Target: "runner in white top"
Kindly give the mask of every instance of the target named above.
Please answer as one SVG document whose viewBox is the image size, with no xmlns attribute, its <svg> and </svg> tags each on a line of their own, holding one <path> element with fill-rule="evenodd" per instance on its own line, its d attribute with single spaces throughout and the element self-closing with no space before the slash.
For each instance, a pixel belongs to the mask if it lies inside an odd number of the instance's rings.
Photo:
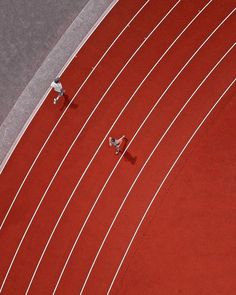
<svg viewBox="0 0 236 295">
<path fill-rule="evenodd" d="M 122 137 L 118 139 L 111 137 L 109 137 L 109 146 L 114 146 L 116 150 L 115 154 L 117 155 L 120 151 L 120 146 L 125 138 L 125 135 L 122 136 Z"/>
<path fill-rule="evenodd" d="M 55 98 L 54 99 L 54 104 L 56 104 L 60 97 L 64 95 L 65 91 L 63 88 L 61 83 L 60 82 L 60 78 L 56 78 L 51 84 L 51 86 L 54 90 L 55 91 L 59 93 L 57 97 Z"/>
</svg>

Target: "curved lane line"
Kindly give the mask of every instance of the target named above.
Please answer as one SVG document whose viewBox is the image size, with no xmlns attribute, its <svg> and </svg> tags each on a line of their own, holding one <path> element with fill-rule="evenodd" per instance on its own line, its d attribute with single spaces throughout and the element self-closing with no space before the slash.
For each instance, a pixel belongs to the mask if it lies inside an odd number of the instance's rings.
<svg viewBox="0 0 236 295">
<path fill-rule="evenodd" d="M 89 120 L 98 107 L 101 102 L 112 86 L 121 74 L 125 68 L 130 62 L 140 49 L 147 41 L 154 32 L 160 25 L 165 19 L 179 3 L 182 0 L 179 0 L 169 11 L 155 27 L 148 36 L 141 44 L 122 68 L 119 72 L 115 79 L 112 82 L 106 91 L 103 95 L 98 103 L 94 109 L 77 135 L 69 149 L 63 159 L 56 172 L 50 182 L 39 203 L 26 229 L 16 250 L 9 267 L 1 287 L 0 291 L 0 293 L 3 288 L 5 284 L 5 282 L 8 276 L 13 264 L 22 244 L 29 229 L 41 205 L 51 185 L 59 171 L 63 163 L 73 146 L 87 124 Z M 86 171 L 87 171 L 94 157 L 93 157 L 89 165 L 86 169 Z M 67 203 L 68 206 L 70 200 L 72 197 L 72 195 Z M 128 102 L 125 107 L 127 106 L 131 99 Z M 66 210 L 63 210 L 63 214 L 64 212 Z M 61 214 L 60 218 L 60 220 L 62 216 Z M 59 222 L 58 220 L 57 225 Z"/>
<path fill-rule="evenodd" d="M 180 34 L 161 57 L 156 63 L 151 70 L 144 79 L 136 90 L 132 95 L 130 99 L 125 106 L 105 136 L 99 147 L 94 155 L 86 169 L 75 187 L 64 208 L 52 232 L 40 258 L 39 263 L 37 266 L 37 269 L 43 257 L 48 246 L 57 227 L 69 203 L 79 185 L 83 178 L 85 174 L 101 147 L 104 142 L 112 129 L 131 100 L 148 77 L 157 65 L 167 53 L 170 49 L 176 42 L 179 38 L 186 30 L 191 24 L 198 16 L 212 1 L 209 1 L 207 5 L 200 11 L 198 13 L 194 18 Z M 72 253 L 75 245 L 77 242 L 85 226 L 99 199 L 102 192 L 101 192 L 97 198 L 86 219 L 82 227 L 73 247 L 70 254 L 69 255 L 64 266 L 61 274 L 58 281 L 53 294 L 55 294 L 58 285 L 64 271 Z M 109 180 L 108 178 L 103 188 L 103 190 Z M 115 166 L 112 173 L 114 172 Z M 35 276 L 35 272 L 34 275 L 32 276 Z"/>
<path fill-rule="evenodd" d="M 127 193 L 117 212 L 106 234 L 96 255 L 90 268 L 87 276 L 82 287 L 80 294 L 82 294 L 89 278 L 92 271 L 99 255 L 111 230 L 116 220 L 126 201 L 129 195 L 144 169 L 150 160 L 152 156 L 171 128 L 180 115 L 189 103 L 190 102 L 192 98 L 207 79 L 215 69 L 222 61 L 233 48 L 234 44 L 224 55 L 217 63 L 208 74 L 202 81 L 183 106 L 172 121 L 158 142 L 153 150 L 150 154 L 140 170 Z"/>
<path fill-rule="evenodd" d="M 223 97 L 232 86 L 235 83 L 236 79 L 234 79 L 224 92 L 216 102 L 210 110 L 196 129 L 176 159 L 172 165 L 170 169 L 161 183 L 158 189 L 154 195 L 141 220 L 138 225 L 132 238 L 119 265 L 108 290 L 107 295 L 111 293 L 110 292 L 118 274 L 121 267 L 133 242 L 135 237 L 136 237 L 137 233 L 143 222 L 150 208 L 155 200 L 155 199 L 165 182 L 168 177 L 178 161 L 192 140 L 198 131 L 206 120 Z"/>
<path fill-rule="evenodd" d="M 27 179 L 35 164 L 49 140 L 54 132 L 56 128 L 75 99 L 78 94 L 89 79 L 98 66 L 113 46 L 123 33 L 129 26 L 131 23 L 136 17 L 151 0 L 149 0 L 145 2 L 145 3 L 138 11 L 123 29 L 111 44 L 105 52 L 97 63 L 92 69 L 88 76 L 87 77 L 83 82 L 73 97 L 69 104 L 64 111 L 52 130 L 51 131 L 32 164 L 26 175 L 23 180 L 11 204 L 1 224 L 0 228 L 0 232 L 13 206 L 18 196 L 21 191 L 23 186 Z M 90 115 L 84 124 L 81 130 L 84 129 L 85 125 L 86 125 L 91 117 L 91 113 Z M 101 102 L 100 100 L 93 111 L 94 114 L 94 112 L 100 103 Z"/>
</svg>

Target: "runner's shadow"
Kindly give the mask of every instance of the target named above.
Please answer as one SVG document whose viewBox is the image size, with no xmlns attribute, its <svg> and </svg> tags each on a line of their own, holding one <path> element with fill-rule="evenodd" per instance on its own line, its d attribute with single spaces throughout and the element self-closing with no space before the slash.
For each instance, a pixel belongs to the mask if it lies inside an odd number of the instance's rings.
<svg viewBox="0 0 236 295">
<path fill-rule="evenodd" d="M 130 152 L 126 151 L 123 156 L 124 156 L 125 161 L 129 161 L 132 165 L 136 165 L 135 164 L 137 160 L 137 156 L 133 156 Z"/>
<path fill-rule="evenodd" d="M 124 155 L 123 153 L 124 160 L 129 162 L 133 165 L 135 165 L 135 164 L 137 160 L 137 156 L 133 156 L 128 150 L 126 151 L 125 151 Z M 122 148 L 122 153 L 126 148 L 128 140 L 125 137 L 124 142 L 124 144 Z"/>
<path fill-rule="evenodd" d="M 79 106 L 73 102 L 71 104 L 70 103 L 71 102 L 71 101 L 68 95 L 66 94 L 63 95 L 65 96 L 61 97 L 64 99 L 63 104 L 60 110 L 63 110 L 67 108 L 69 104 L 70 104 L 70 109 L 71 108 L 75 109 Z"/>
</svg>

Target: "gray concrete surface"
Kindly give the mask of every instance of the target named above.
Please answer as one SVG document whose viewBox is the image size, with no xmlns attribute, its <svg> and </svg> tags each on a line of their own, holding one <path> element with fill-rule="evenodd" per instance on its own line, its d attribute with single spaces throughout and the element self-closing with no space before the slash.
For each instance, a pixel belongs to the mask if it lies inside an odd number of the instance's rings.
<svg viewBox="0 0 236 295">
<path fill-rule="evenodd" d="M 89 0 L 1 0 L 0 3 L 0 84 L 0 124 L 2 123 L 20 95 L 39 67 L 60 38 L 88 1 Z"/>
<path fill-rule="evenodd" d="M 10 154 L 22 133 L 42 102 L 52 80 L 61 70 L 71 57 L 74 52 L 81 46 L 89 33 L 99 20 L 112 6 L 118 0 L 38 0 L 0 0 L 0 14 L 1 18 L 0 25 L 0 59 L 1 63 L 0 72 L 0 125 L 0 172 L 1 172 Z M 39 83 L 33 83 L 36 79 Z"/>
</svg>

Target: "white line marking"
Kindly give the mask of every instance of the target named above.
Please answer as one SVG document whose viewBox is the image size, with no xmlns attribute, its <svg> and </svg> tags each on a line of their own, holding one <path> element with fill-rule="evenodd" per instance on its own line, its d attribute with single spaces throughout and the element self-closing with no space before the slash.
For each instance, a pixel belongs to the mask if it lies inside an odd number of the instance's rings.
<svg viewBox="0 0 236 295">
<path fill-rule="evenodd" d="M 64 111 L 52 130 L 44 143 L 36 157 L 27 173 L 12 202 L 4 218 L 0 227 L 0 231 L 1 230 L 13 206 L 23 186 L 27 179 L 35 164 L 42 152 L 44 148 L 54 132 L 56 128 L 73 102 L 80 91 L 86 83 L 98 66 L 113 46 L 127 28 L 128 26 L 136 17 L 147 4 L 151 0 L 148 0 L 139 10 L 124 28 L 108 48 L 94 67 L 75 94 L 67 107 Z M 86 125 L 91 117 L 91 113 L 90 115 L 84 124 L 81 130 L 83 130 Z M 92 115 L 100 103 L 102 101 L 100 100 L 98 104 L 96 106 L 92 113 Z"/>
<path fill-rule="evenodd" d="M 138 225 L 130 242 L 121 261 L 115 274 L 108 290 L 107 295 L 111 293 L 110 292 L 118 274 L 123 263 L 132 244 L 136 236 L 138 231 L 142 224 L 150 208 L 155 200 L 155 199 L 165 182 L 168 177 L 178 161 L 192 140 L 198 131 L 211 113 L 217 105 L 221 100 L 228 90 L 229 90 L 236 80 L 235 78 L 232 83 L 231 83 L 220 97 L 207 114 L 202 121 L 198 127 L 197 127 L 192 135 L 178 156 L 172 165 L 170 169 L 161 183 L 159 187 L 154 195 L 141 220 Z"/>
<path fill-rule="evenodd" d="M 80 294 L 82 294 L 89 278 L 92 271 L 99 255 L 115 222 L 127 199 L 129 195 L 140 176 L 146 166 L 150 160 L 152 156 L 171 128 L 180 115 L 189 103 L 190 102 L 192 98 L 207 79 L 215 69 L 232 49 L 235 46 L 233 45 L 224 55 L 217 63 L 208 74 L 202 81 L 183 106 L 172 121 L 166 130 L 161 137 L 153 150 L 150 154 L 140 170 L 131 186 L 126 195 L 117 212 L 106 234 L 96 255 L 90 268 L 88 273 L 81 290 Z"/>
<path fill-rule="evenodd" d="M 65 64 L 57 76 L 61 77 L 61 76 L 65 70 L 72 61 L 73 59 L 77 57 L 77 54 L 86 42 L 97 28 L 102 22 L 112 9 L 118 2 L 120 0 L 114 0 L 107 8 L 102 14 L 92 27 L 84 38 L 74 51 Z M 40 108 L 51 90 L 51 88 L 49 87 L 35 108 L 29 118 L 24 125 L 21 131 L 14 142 L 6 156 L 2 162 L 0 166 L 0 175 L 7 164 L 8 161 L 25 132 L 29 125 Z M 76 20 L 76 19 L 72 22 L 71 27 Z"/>
<path fill-rule="evenodd" d="M 125 106 L 105 136 L 99 147 L 90 162 L 80 179 L 77 184 L 67 202 L 56 224 L 48 241 L 40 259 L 41 262 L 43 256 L 50 241 L 68 205 L 76 190 L 93 160 L 97 154 L 108 135 L 121 115 L 133 97 L 137 92 L 144 82 L 154 69 L 156 66 L 162 59 L 170 49 L 187 29 L 191 24 L 197 17 L 212 1 L 209 1 L 209 2 L 194 18 L 188 25 L 180 34 L 161 57 L 153 67 L 151 70 L 133 94 L 130 99 Z M 94 208 L 99 199 L 99 196 L 98 196 L 84 223 L 75 243 L 77 243 L 78 240 Z M 72 248 L 72 250 L 69 256 L 68 257 L 61 274 L 59 278 L 56 286 L 53 293 L 54 295 L 58 286 L 64 271 L 72 253 L 74 248 Z"/>
<path fill-rule="evenodd" d="M 27 294 L 29 290 L 42 259 L 47 248 L 56 229 L 60 221 L 76 190 L 79 184 L 82 180 L 94 159 L 101 147 L 110 131 L 126 108 L 129 103 L 137 91 L 136 91 L 125 106 L 122 111 L 116 119 L 116 120 L 111 127 L 105 136 L 102 142 L 98 148 L 96 152 L 90 161 L 83 173 L 76 187 L 73 191 L 68 200 L 55 226 L 51 234 L 42 254 L 37 265 L 30 282 L 28 287 L 26 291 L 26 295 Z M 169 11 L 154 28 L 149 34 L 147 38 L 141 44 L 133 54 L 118 74 L 104 94 L 95 108 L 93 112 L 95 111 L 98 106 L 109 90 L 110 89 L 126 67 L 141 48 L 152 35 L 155 31 L 179 3 L 182 0 L 179 0 Z M 78 138 L 83 130 L 83 127 L 77 135 L 69 149 L 63 159 L 47 188 L 38 206 L 35 211 L 33 218 L 36 214 L 44 198 L 59 171 L 61 167 Z M 171 48 L 169 47 L 165 54 L 162 55 L 162 56 L 157 63 L 161 62 L 160 61 L 168 51 Z M 141 83 L 137 89 L 135 90 L 137 90 L 141 87 L 142 83 Z M 90 114 L 91 117 L 93 113 Z M 154 69 L 153 67 L 151 71 Z M 148 76 L 147 74 L 146 79 Z"/>
</svg>

